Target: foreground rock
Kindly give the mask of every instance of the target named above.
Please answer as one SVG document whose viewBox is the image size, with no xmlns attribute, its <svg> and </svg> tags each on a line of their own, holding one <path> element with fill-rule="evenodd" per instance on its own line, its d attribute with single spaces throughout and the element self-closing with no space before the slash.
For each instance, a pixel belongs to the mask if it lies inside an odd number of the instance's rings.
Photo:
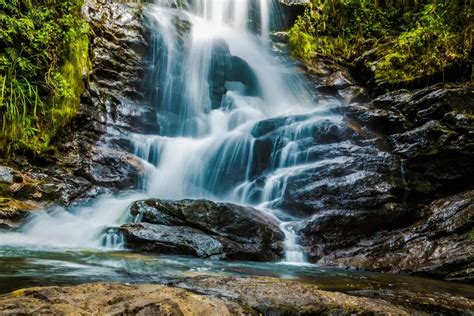
<svg viewBox="0 0 474 316">
<path fill-rule="evenodd" d="M 432 312 L 444 314 L 470 314 L 474 309 L 474 301 L 458 296 L 445 296 L 436 293 L 424 295 L 411 292 L 403 292 L 377 293 L 361 292 L 350 295 L 337 292 L 324 291 L 311 284 L 265 277 L 230 277 L 210 275 L 197 275 L 170 281 L 168 286 L 154 285 L 88 284 L 70 287 L 43 287 L 24 289 L 0 296 L 0 314 L 8 315 L 52 314 L 56 315 L 87 314 L 192 315 L 354 315 L 427 315 Z M 379 297 L 362 297 L 371 295 Z"/>
<path fill-rule="evenodd" d="M 180 279 L 170 283 L 171 285 L 192 290 L 202 294 L 219 296 L 232 299 L 251 307 L 264 315 L 353 315 L 357 314 L 394 315 L 420 315 L 436 313 L 445 314 L 471 314 L 474 310 L 474 301 L 468 298 L 440 293 L 423 293 L 407 290 L 398 290 L 386 291 L 374 289 L 367 291 L 351 291 L 349 295 L 338 292 L 320 290 L 317 286 L 301 282 L 265 277 L 224 277 L 205 275 L 199 275 Z"/>
<path fill-rule="evenodd" d="M 163 253 L 168 253 L 190 255 L 207 258 L 209 257 L 225 259 L 254 260 L 261 261 L 276 260 L 282 257 L 284 234 L 279 230 L 278 222 L 275 218 L 253 208 L 226 203 L 216 203 L 204 200 L 167 201 L 154 199 L 134 202 L 131 207 L 131 213 L 140 223 L 123 225 L 120 230 L 125 236 L 128 246 L 134 249 Z"/>
<path fill-rule="evenodd" d="M 350 315 L 356 313 L 372 313 L 390 315 L 410 315 L 410 309 L 399 307 L 382 300 L 355 297 L 339 293 L 321 291 L 314 286 L 267 278 L 252 279 L 214 278 L 198 279 L 199 291 L 210 291 L 207 295 L 197 294 L 188 290 L 157 285 L 144 285 L 96 284 L 67 287 L 32 288 L 18 291 L 0 297 L 0 314 L 5 315 L 32 314 L 52 314 L 59 315 L 82 314 L 135 314 L 148 315 L 152 314 L 167 315 L 296 315 L 304 315 L 324 313 L 331 315 Z"/>
<path fill-rule="evenodd" d="M 93 284 L 73 287 L 58 287 L 34 288 L 17 291 L 11 294 L 0 297 L 0 311 L 1 315 L 36 314 L 73 315 L 101 314 L 114 315 L 120 314 L 159 315 L 227 315 L 244 314 L 245 310 L 237 304 L 225 300 L 198 295 L 189 291 L 158 285 L 151 285 L 129 286 L 117 284 Z"/>
</svg>

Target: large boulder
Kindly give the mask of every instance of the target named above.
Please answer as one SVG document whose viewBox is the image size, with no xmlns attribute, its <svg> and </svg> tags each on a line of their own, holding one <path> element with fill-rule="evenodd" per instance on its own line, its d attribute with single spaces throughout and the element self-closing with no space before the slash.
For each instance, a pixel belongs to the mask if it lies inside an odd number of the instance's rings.
<svg viewBox="0 0 474 316">
<path fill-rule="evenodd" d="M 276 260 L 282 257 L 284 235 L 279 228 L 278 221 L 270 215 L 250 207 L 245 207 L 227 203 L 216 203 L 204 200 L 193 200 L 171 201 L 150 199 L 133 203 L 130 209 L 131 215 L 140 220 L 139 223 L 123 225 L 120 229 L 125 236 L 128 247 L 146 251 L 191 255 L 205 258 L 210 257 L 234 260 L 255 260 L 259 261 Z"/>
</svg>

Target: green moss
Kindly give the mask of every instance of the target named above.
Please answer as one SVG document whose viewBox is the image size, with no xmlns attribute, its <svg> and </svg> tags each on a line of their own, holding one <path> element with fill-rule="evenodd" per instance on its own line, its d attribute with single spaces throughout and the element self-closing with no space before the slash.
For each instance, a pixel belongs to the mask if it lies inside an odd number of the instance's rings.
<svg viewBox="0 0 474 316">
<path fill-rule="evenodd" d="M 88 68 L 88 37 L 89 29 L 80 12 L 83 0 L 65 0 L 60 2 L 53 0 L 0 0 L 0 72 L 0 116 L 1 120 L 0 153 L 8 153 L 15 150 L 25 150 L 40 153 L 49 146 L 51 140 L 59 129 L 69 122 L 78 111 L 80 94 L 84 91 L 82 75 Z"/>
<path fill-rule="evenodd" d="M 472 9 L 469 1 L 440 0 L 418 1 L 397 0 L 387 1 L 351 0 L 312 0 L 303 16 L 299 18 L 290 31 L 290 45 L 295 56 L 306 60 L 315 56 L 327 57 L 351 63 L 362 56 L 366 67 L 373 72 L 376 85 L 390 84 L 394 85 L 441 73 L 451 65 L 468 63 L 472 50 Z"/>
</svg>

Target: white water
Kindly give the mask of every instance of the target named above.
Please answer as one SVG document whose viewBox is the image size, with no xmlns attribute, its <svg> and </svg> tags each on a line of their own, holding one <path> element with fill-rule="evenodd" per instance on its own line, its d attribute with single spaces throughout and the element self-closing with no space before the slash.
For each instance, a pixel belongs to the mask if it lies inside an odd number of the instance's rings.
<svg viewBox="0 0 474 316">
<path fill-rule="evenodd" d="M 266 44 L 270 30 L 271 0 L 258 1 L 260 27 L 256 35 L 249 25 L 251 10 L 251 0 L 195 0 L 189 12 L 168 8 L 166 0 L 151 8 L 149 15 L 156 32 L 154 40 L 153 79 L 149 84 L 159 87 L 149 99 L 158 110 L 161 128 L 160 135 L 129 134 L 128 139 L 133 145 L 137 156 L 143 159 L 146 169 L 142 182 L 143 193 L 118 197 L 102 197 L 92 205 L 68 211 L 60 210 L 36 215 L 20 232 L 1 235 L 0 244 L 65 248 L 86 248 L 111 247 L 117 249 L 123 247 L 122 237 L 112 228 L 128 221 L 141 220 L 127 218 L 128 205 L 134 200 L 150 197 L 171 199 L 202 198 L 227 201 L 269 209 L 277 216 L 283 213 L 271 207 L 282 199 L 290 177 L 294 174 L 331 161 L 310 161 L 310 153 L 299 147 L 298 141 L 312 135 L 311 127 L 320 120 L 341 120 L 327 112 L 324 104 L 316 102 L 306 85 L 305 79 L 293 71 L 291 65 L 279 62 L 270 52 Z M 208 79 L 210 75 L 215 43 L 227 43 L 232 55 L 238 57 L 249 65 L 258 81 L 258 94 L 249 95 L 241 84 L 229 83 L 229 91 L 222 97 L 222 107 L 213 110 Z M 258 122 L 268 119 L 314 112 L 318 114 L 291 121 L 276 136 L 281 147 L 272 150 L 270 165 L 260 171 L 256 165 L 258 149 L 252 132 Z M 305 258 L 290 219 L 285 219 L 280 226 L 285 235 L 286 262 L 303 263 Z M 181 35 L 175 23 L 191 25 L 189 34 Z M 264 182 L 263 186 L 257 186 L 259 176 Z"/>
</svg>

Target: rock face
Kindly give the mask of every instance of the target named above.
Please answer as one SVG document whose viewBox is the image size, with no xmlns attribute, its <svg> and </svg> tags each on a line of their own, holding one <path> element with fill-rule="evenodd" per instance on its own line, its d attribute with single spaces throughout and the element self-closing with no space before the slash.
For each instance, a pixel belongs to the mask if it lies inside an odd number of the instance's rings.
<svg viewBox="0 0 474 316">
<path fill-rule="evenodd" d="M 302 229 L 308 243 L 319 244 L 315 239 L 336 245 L 340 248 L 329 252 L 312 249 L 312 253 L 320 253 L 318 263 L 324 265 L 350 266 L 362 269 L 383 271 L 399 273 L 414 273 L 454 280 L 473 281 L 474 255 L 474 240 L 472 226 L 474 215 L 474 191 L 468 191 L 460 194 L 437 200 L 423 208 L 419 220 L 415 223 L 403 228 L 395 230 L 383 230 L 360 240 L 350 247 L 344 247 L 338 232 L 342 229 L 349 229 L 349 225 L 345 226 L 347 220 L 341 219 L 336 216 L 320 219 L 313 219 Z M 357 227 L 350 231 L 357 236 Z M 366 222 L 373 224 L 367 217 Z M 389 212 L 387 218 L 393 215 Z"/>
<path fill-rule="evenodd" d="M 471 86 L 446 86 L 437 85 L 409 93 L 399 91 L 387 94 L 377 98 L 369 103 L 356 108 L 350 106 L 341 109 L 341 112 L 371 129 L 386 136 L 394 153 L 403 160 L 407 186 L 413 197 L 440 197 L 446 193 L 454 193 L 462 191 L 472 185 L 472 176 L 474 172 L 474 167 L 472 163 L 473 151 L 472 151 L 474 123 L 472 116 L 474 105 L 474 94 Z"/>
<path fill-rule="evenodd" d="M 411 92 L 395 91 L 378 97 L 369 102 L 359 98 L 350 97 L 336 110 L 344 116 L 345 126 L 353 128 L 354 134 L 342 134 L 338 141 L 339 148 L 343 139 L 351 140 L 352 146 L 343 155 L 348 161 L 336 161 L 300 174 L 291 180 L 286 190 L 282 207 L 312 215 L 310 219 L 302 221 L 299 227 L 301 235 L 300 242 L 305 246 L 312 261 L 325 265 L 333 265 L 391 272 L 415 273 L 465 281 L 473 279 L 473 244 L 472 231 L 474 227 L 472 219 L 472 178 L 474 173 L 472 144 L 474 96 L 470 85 L 437 85 Z M 343 71 L 323 63 L 309 68 L 317 75 L 316 86 L 320 91 L 343 95 L 341 91 L 351 88 L 356 91 L 353 80 Z M 336 148 L 335 154 L 341 156 L 341 150 Z M 323 155 L 330 155 L 331 151 L 326 149 Z"/>
<path fill-rule="evenodd" d="M 252 208 L 239 206 L 227 203 L 216 203 L 204 200 L 198 200 L 168 201 L 152 199 L 133 203 L 131 207 L 131 215 L 140 219 L 140 223 L 124 225 L 121 229 L 125 236 L 128 247 L 146 251 L 190 255 L 207 258 L 209 257 L 233 260 L 255 260 L 259 261 L 278 260 L 282 255 L 282 244 L 284 237 L 278 226 L 278 222 L 271 216 Z"/>
<path fill-rule="evenodd" d="M 101 193 L 117 191 L 136 187 L 142 168 L 141 163 L 129 153 L 128 145 L 113 135 L 119 135 L 123 130 L 145 132 L 136 128 L 157 128 L 156 116 L 147 124 L 145 118 L 154 111 L 140 105 L 141 93 L 141 80 L 146 63 L 145 58 L 147 50 L 147 32 L 143 25 L 140 8 L 122 4 L 109 0 L 87 0 L 83 8 L 83 13 L 93 32 L 90 49 L 92 66 L 89 76 L 84 79 L 86 88 L 82 96 L 79 113 L 70 126 L 57 136 L 62 140 L 55 143 L 56 149 L 39 157 L 25 157 L 18 155 L 8 162 L 0 162 L 0 196 L 9 202 L 0 204 L 0 220 L 3 228 L 16 228 L 24 217 L 35 207 L 47 207 L 52 204 L 68 205 L 89 199 Z M 145 123 L 136 124 L 137 119 Z M 13 217 L 12 209 L 16 210 Z"/>
</svg>

